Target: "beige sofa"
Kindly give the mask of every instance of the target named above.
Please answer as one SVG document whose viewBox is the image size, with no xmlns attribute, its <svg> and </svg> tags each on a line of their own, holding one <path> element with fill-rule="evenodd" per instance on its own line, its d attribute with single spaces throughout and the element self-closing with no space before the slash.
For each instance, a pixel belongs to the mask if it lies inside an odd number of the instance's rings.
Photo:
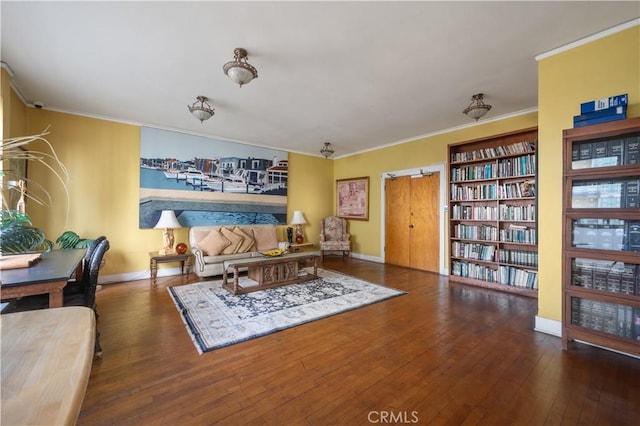
<svg viewBox="0 0 640 426">
<path fill-rule="evenodd" d="M 255 225 L 221 226 L 195 226 L 190 229 L 189 236 L 191 251 L 195 255 L 194 273 L 201 278 L 223 274 L 223 262 L 227 260 L 238 259 L 256 256 L 259 252 L 279 248 L 276 225 Z"/>
</svg>

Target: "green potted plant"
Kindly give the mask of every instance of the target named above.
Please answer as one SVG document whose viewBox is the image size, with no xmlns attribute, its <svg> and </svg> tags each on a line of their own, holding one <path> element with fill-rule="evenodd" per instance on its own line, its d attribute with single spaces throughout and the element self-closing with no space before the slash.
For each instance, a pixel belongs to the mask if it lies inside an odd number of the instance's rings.
<svg viewBox="0 0 640 426">
<path fill-rule="evenodd" d="M 34 226 L 25 211 L 25 198 L 41 205 L 48 205 L 51 201 L 51 197 L 44 187 L 26 176 L 26 167 L 29 162 L 37 163 L 47 168 L 64 187 L 68 207 L 69 198 L 67 186 L 68 178 L 67 169 L 57 156 L 52 146 L 45 138 L 48 133 L 48 128 L 41 133 L 36 135 L 10 138 L 2 140 L 2 149 L 0 153 L 0 159 L 2 166 L 0 173 L 2 188 L 2 204 L 0 230 L 0 253 L 20 253 L 34 251 L 51 250 L 54 244 L 46 238 L 42 230 Z M 45 144 L 45 150 L 31 149 L 33 142 L 40 142 Z"/>
</svg>

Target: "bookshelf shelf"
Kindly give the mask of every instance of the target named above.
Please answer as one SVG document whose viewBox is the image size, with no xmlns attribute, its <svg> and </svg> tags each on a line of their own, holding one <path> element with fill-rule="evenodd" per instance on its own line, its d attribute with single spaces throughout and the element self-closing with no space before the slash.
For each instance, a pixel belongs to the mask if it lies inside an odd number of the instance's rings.
<svg viewBox="0 0 640 426">
<path fill-rule="evenodd" d="M 579 340 L 640 357 L 640 205 L 639 201 L 640 177 L 640 117 L 623 120 L 566 130 L 563 134 L 564 144 L 563 179 L 563 348 L 568 350 L 570 341 Z"/>
<path fill-rule="evenodd" d="M 537 297 L 537 255 L 536 232 L 537 225 L 536 170 L 537 166 L 536 157 L 537 128 L 529 128 L 515 132 L 449 145 L 448 149 L 449 215 L 449 260 L 450 280 L 466 284 Z"/>
</svg>

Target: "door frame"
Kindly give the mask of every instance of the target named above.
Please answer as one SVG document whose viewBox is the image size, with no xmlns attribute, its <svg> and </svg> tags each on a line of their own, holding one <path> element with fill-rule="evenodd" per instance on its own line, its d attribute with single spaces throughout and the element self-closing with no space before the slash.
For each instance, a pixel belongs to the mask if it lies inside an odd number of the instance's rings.
<svg viewBox="0 0 640 426">
<path fill-rule="evenodd" d="M 382 172 L 380 176 L 381 199 L 380 206 L 381 227 L 380 232 L 381 237 L 380 242 L 380 251 L 383 263 L 386 257 L 385 248 L 386 235 L 385 234 L 385 186 L 385 180 L 392 177 L 409 176 L 413 176 L 418 177 L 425 173 L 440 172 L 439 187 L 439 273 L 442 275 L 448 275 L 449 273 L 446 267 L 445 248 L 446 244 L 445 239 L 447 206 L 446 205 L 446 163 L 443 162 L 417 168 Z"/>
</svg>

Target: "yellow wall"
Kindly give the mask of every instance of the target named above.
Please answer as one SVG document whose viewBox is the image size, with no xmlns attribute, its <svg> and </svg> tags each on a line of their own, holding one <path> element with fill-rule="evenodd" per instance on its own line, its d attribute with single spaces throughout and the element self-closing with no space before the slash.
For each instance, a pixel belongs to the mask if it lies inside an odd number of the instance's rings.
<svg viewBox="0 0 640 426">
<path fill-rule="evenodd" d="M 561 321 L 561 295 L 562 175 L 562 130 L 573 127 L 572 117 L 579 114 L 581 103 L 614 95 L 629 93 L 628 117 L 640 116 L 640 25 L 627 30 L 560 54 L 541 60 L 538 67 L 539 73 L 539 213 L 539 317 Z"/>
<path fill-rule="evenodd" d="M 433 136 L 402 144 L 341 159 L 335 160 L 335 168 L 334 179 L 341 179 L 351 177 L 369 176 L 370 190 L 369 221 L 352 220 L 349 224 L 349 228 L 353 242 L 352 251 L 366 255 L 384 257 L 380 252 L 381 242 L 381 189 L 380 175 L 385 172 L 418 168 L 447 161 L 447 144 L 485 137 L 520 129 L 537 126 L 537 113 L 530 113 L 521 116 L 493 122 L 488 122 L 443 134 Z M 334 199 L 331 204 L 335 206 Z"/>
<path fill-rule="evenodd" d="M 35 225 L 43 229 L 49 239 L 54 240 L 65 230 L 73 230 L 83 237 L 94 238 L 100 235 L 107 235 L 112 247 L 106 255 L 106 264 L 101 275 L 120 274 L 148 271 L 148 252 L 157 250 L 161 244 L 161 233 L 155 229 L 138 229 L 139 181 L 139 147 L 140 127 L 34 108 L 17 108 L 14 115 L 26 118 L 28 134 L 37 134 L 50 125 L 50 134 L 46 137 L 52 144 L 57 154 L 69 171 L 68 198 L 61 183 L 56 182 L 51 172 L 37 165 L 30 166 L 29 177 L 38 182 L 44 182 L 53 199 L 51 205 L 41 207 L 29 202 L 26 210 Z M 309 241 L 318 242 L 320 218 L 331 214 L 332 183 L 332 162 L 321 158 L 289 154 L 290 173 L 297 176 L 291 182 L 288 201 L 289 219 L 293 210 L 302 210 L 310 224 L 304 228 Z M 177 229 L 175 233 L 177 242 L 188 241 L 188 229 Z M 285 226 L 279 228 L 279 238 L 286 241 Z M 43 149 L 42 145 L 34 144 L 31 149 Z"/>
</svg>

